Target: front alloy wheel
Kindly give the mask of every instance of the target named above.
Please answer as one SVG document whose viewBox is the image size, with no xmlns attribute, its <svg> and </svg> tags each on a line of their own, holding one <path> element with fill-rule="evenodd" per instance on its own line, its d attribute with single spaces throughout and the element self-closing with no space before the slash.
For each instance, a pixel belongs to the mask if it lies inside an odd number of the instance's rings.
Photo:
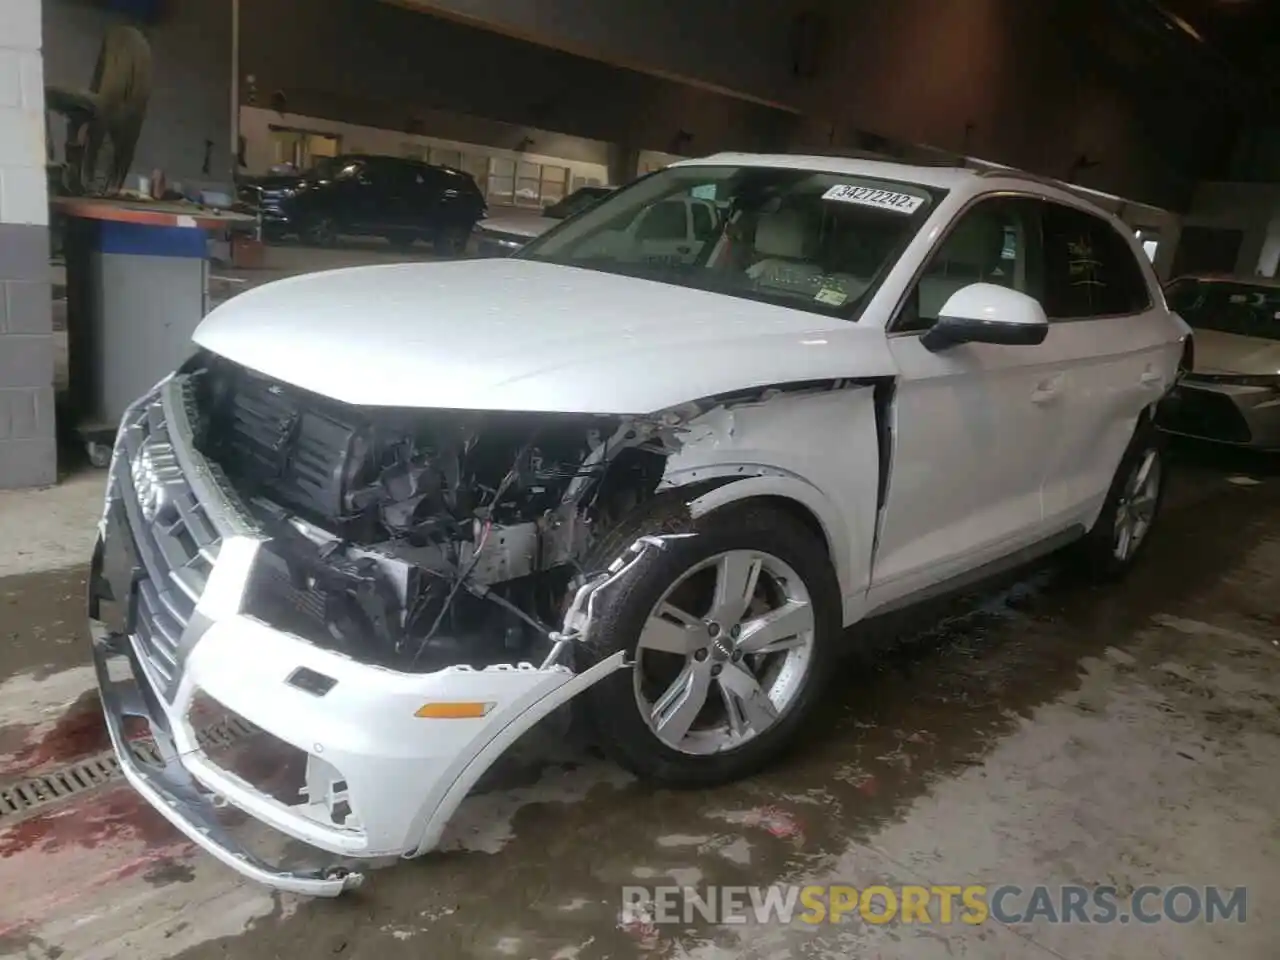
<svg viewBox="0 0 1280 960">
<path fill-rule="evenodd" d="M 737 780 L 760 769 L 793 742 L 833 672 L 834 652 L 841 633 L 841 595 L 823 537 L 793 512 L 761 500 L 728 507 L 690 520 L 682 494 L 661 495 L 607 535 L 586 568 L 603 570 L 641 536 L 662 537 L 663 547 L 647 549 L 624 579 L 598 596 L 589 638 L 580 646 L 580 668 L 586 668 L 622 650 L 631 669 L 614 672 L 586 691 L 584 701 L 602 748 L 616 761 L 642 777 L 672 786 L 710 786 Z"/>
<path fill-rule="evenodd" d="M 759 551 L 733 550 L 696 564 L 668 590 L 654 607 L 640 633 L 633 672 L 634 693 L 638 707 L 653 733 L 670 748 L 691 755 L 714 753 L 738 746 L 771 729 L 793 704 L 802 688 L 812 659 L 814 619 L 809 592 L 796 572 L 778 557 Z"/>
</svg>

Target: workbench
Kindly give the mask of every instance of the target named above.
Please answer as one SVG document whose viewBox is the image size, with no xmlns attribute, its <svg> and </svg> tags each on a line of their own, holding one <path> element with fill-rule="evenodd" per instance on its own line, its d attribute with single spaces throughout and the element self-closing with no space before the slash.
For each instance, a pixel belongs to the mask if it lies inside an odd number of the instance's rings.
<svg viewBox="0 0 1280 960">
<path fill-rule="evenodd" d="M 69 396 L 69 409 L 92 463 L 106 466 L 117 427 L 127 406 L 179 366 L 191 352 L 191 334 L 207 312 L 209 232 L 253 228 L 254 217 L 177 202 L 152 202 L 91 198 L 53 198 L 52 205 L 65 219 Z"/>
</svg>

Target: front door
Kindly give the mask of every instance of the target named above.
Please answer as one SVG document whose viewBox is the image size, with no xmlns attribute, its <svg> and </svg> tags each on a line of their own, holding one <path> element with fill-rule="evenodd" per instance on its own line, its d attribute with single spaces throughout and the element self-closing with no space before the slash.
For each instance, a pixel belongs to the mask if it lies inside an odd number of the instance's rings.
<svg viewBox="0 0 1280 960">
<path fill-rule="evenodd" d="M 975 281 L 1001 284 L 1040 298 L 1042 267 L 1038 201 L 1015 196 L 982 200 L 963 214 L 939 245 L 890 327 L 889 344 L 900 371 L 893 403 L 890 476 L 879 524 L 868 605 L 872 611 L 1030 546 L 1044 537 L 1041 480 L 1062 428 L 1066 369 L 1060 348 L 1049 339 L 1037 346 L 1013 346 L 967 343 L 930 353 L 920 342 L 920 334 L 932 326 L 950 295 Z"/>
</svg>

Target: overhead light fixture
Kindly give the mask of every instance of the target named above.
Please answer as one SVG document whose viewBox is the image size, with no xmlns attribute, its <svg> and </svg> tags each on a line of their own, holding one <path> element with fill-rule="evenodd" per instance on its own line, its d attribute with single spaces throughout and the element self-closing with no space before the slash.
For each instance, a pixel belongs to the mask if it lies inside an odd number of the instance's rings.
<svg viewBox="0 0 1280 960">
<path fill-rule="evenodd" d="M 1167 15 L 1176 27 L 1198 42 L 1203 43 L 1205 39 L 1194 26 L 1176 13 L 1167 10 Z"/>
</svg>

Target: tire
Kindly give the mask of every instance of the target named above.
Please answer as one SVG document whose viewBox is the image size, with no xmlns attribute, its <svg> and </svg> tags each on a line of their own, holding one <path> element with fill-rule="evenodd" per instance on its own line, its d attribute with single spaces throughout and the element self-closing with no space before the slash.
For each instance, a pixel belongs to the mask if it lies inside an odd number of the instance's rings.
<svg viewBox="0 0 1280 960">
<path fill-rule="evenodd" d="M 410 232 L 394 232 L 386 235 L 385 239 L 394 250 L 401 251 L 407 251 L 412 247 L 417 238 L 416 235 Z"/>
<path fill-rule="evenodd" d="M 1091 531 L 1074 546 L 1071 562 L 1078 573 L 1093 581 L 1104 582 L 1119 580 L 1131 570 L 1148 543 L 1162 504 L 1168 469 L 1165 435 L 1147 418 L 1140 423 L 1120 463 L 1099 516 Z M 1126 545 L 1121 545 L 1126 527 L 1129 538 Z M 1140 530 L 1135 531 L 1134 522 L 1141 523 Z"/>
<path fill-rule="evenodd" d="M 90 441 L 85 444 L 86 453 L 91 465 L 97 469 L 106 469 L 110 464 L 112 453 L 112 447 L 107 444 Z"/>
<path fill-rule="evenodd" d="M 311 220 L 302 228 L 301 237 L 305 243 L 316 247 L 330 248 L 336 245 L 338 237 L 337 225 L 332 218 L 325 216 L 318 216 Z"/>
<path fill-rule="evenodd" d="M 765 766 L 789 745 L 812 712 L 833 669 L 835 649 L 843 627 L 839 586 L 822 539 L 791 513 L 760 501 L 726 507 L 696 520 L 690 519 L 684 496 L 655 497 L 637 518 L 617 528 L 596 551 L 589 569 L 601 569 L 623 553 L 639 536 L 685 533 L 696 535 L 665 540 L 663 549 L 649 549 L 624 578 L 598 597 L 591 637 L 579 652 L 582 669 L 623 650 L 631 667 L 611 674 L 583 694 L 588 719 L 605 754 L 641 778 L 673 787 L 708 787 L 743 779 Z M 792 645 L 775 653 L 743 654 L 766 633 L 753 632 L 761 605 L 737 620 L 748 628 L 708 626 L 716 611 L 711 583 L 735 580 L 726 570 L 742 571 L 747 561 L 759 564 L 758 582 L 749 576 L 736 582 L 757 583 L 755 603 L 791 612 L 786 624 L 804 629 L 787 639 L 785 628 L 770 646 Z M 654 632 L 652 614 L 661 600 L 683 610 L 681 624 L 662 619 L 662 630 Z M 649 647 L 656 636 L 673 636 L 698 649 L 681 655 Z M 695 682 L 706 706 L 688 711 Z M 685 676 L 691 696 L 669 700 Z M 806 621 L 796 596 L 806 596 L 810 617 Z M 704 592 L 710 609 L 694 610 L 698 596 Z"/>
<path fill-rule="evenodd" d="M 460 256 L 465 252 L 471 232 L 469 228 L 452 227 L 443 230 L 435 236 L 433 243 L 434 252 L 441 256 L 456 257 Z"/>
</svg>

